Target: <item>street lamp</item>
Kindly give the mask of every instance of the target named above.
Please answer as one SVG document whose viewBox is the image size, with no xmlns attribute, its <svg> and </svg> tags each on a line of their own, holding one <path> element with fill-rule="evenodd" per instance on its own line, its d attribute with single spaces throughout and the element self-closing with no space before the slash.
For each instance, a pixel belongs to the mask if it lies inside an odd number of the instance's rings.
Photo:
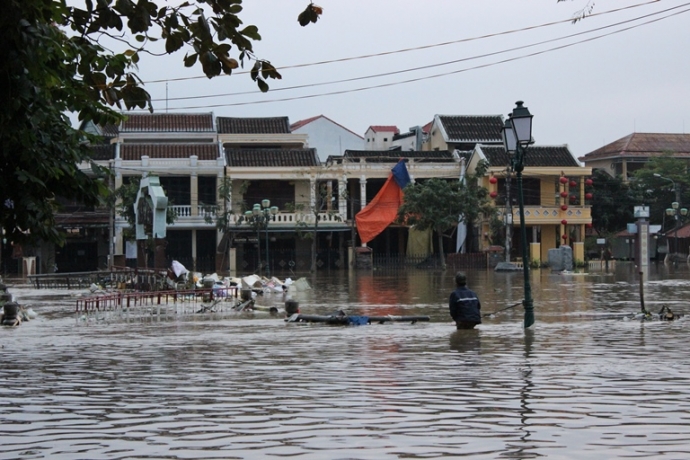
<svg viewBox="0 0 690 460">
<path fill-rule="evenodd" d="M 682 217 L 686 217 L 688 214 L 688 208 L 680 208 L 680 203 L 676 201 L 671 203 L 671 208 L 667 208 L 665 212 L 668 217 L 673 216 L 675 220 L 674 231 L 674 254 L 678 255 L 678 231 L 680 222 Z M 674 261 L 675 263 L 675 256 Z"/>
<path fill-rule="evenodd" d="M 258 266 L 260 266 L 261 255 L 260 242 L 260 230 L 263 228 L 265 232 L 265 249 L 266 277 L 270 276 L 269 246 L 268 227 L 270 220 L 275 219 L 275 215 L 279 212 L 279 208 L 276 206 L 270 206 L 270 199 L 263 199 L 260 204 L 254 204 L 251 211 L 246 211 L 247 222 L 256 227 L 257 231 L 258 262 Z"/>
<path fill-rule="evenodd" d="M 688 216 L 688 211 L 686 208 L 682 208 L 680 204 L 681 198 L 681 191 L 673 179 L 663 176 L 658 173 L 654 173 L 653 176 L 671 182 L 675 195 L 676 201 L 672 202 L 671 207 L 665 210 L 666 215 L 675 219 L 674 232 L 674 253 L 678 254 L 678 238 L 677 234 L 682 218 Z M 675 256 L 673 260 L 675 263 Z"/>
<path fill-rule="evenodd" d="M 523 101 L 517 101 L 516 106 L 505 123 L 502 132 L 504 147 L 509 156 L 511 169 L 515 171 L 518 189 L 519 212 L 521 233 L 524 285 L 524 298 L 523 302 L 524 312 L 524 328 L 530 327 L 534 322 L 534 310 L 529 275 L 529 258 L 525 223 L 523 181 L 522 175 L 524 168 L 524 156 L 529 145 L 533 143 L 531 134 L 533 117 L 527 108 L 523 106 Z"/>
</svg>

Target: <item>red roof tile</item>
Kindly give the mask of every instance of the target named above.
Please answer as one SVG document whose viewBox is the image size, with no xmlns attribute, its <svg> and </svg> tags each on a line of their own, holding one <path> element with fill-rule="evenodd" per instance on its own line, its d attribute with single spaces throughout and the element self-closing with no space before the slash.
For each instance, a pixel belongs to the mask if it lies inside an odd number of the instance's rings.
<svg viewBox="0 0 690 460">
<path fill-rule="evenodd" d="M 647 133 L 633 133 L 593 151 L 579 158 L 579 160 L 585 162 L 603 158 L 614 157 L 641 157 L 646 158 L 660 155 L 666 152 L 672 152 L 674 157 L 690 157 L 690 134 L 669 134 Z"/>
<path fill-rule="evenodd" d="M 391 125 L 373 125 L 368 128 L 368 129 L 373 131 L 376 132 L 390 132 L 399 133 L 399 129 L 395 126 Z"/>
</svg>

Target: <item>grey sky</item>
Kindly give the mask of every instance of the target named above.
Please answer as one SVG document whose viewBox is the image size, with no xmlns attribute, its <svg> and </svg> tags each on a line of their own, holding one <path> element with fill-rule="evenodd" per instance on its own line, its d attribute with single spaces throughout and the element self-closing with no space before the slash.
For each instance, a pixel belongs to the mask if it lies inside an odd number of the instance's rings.
<svg viewBox="0 0 690 460">
<path fill-rule="evenodd" d="M 435 114 L 480 115 L 508 114 L 516 100 L 523 100 L 534 116 L 533 135 L 539 145 L 567 144 L 576 157 L 633 132 L 681 133 L 690 131 L 690 63 L 689 2 L 670 0 L 651 1 L 603 0 L 594 5 L 596 15 L 574 25 L 566 21 L 587 2 L 580 0 L 558 3 L 554 0 L 321 0 L 314 2 L 325 9 L 319 22 L 301 28 L 296 19 L 308 0 L 245 0 L 242 21 L 258 26 L 263 39 L 254 45 L 257 56 L 271 61 L 283 73 L 282 81 L 269 81 L 272 91 L 262 95 L 247 75 L 178 81 L 172 79 L 202 75 L 199 68 L 185 69 L 182 64 L 183 53 L 170 57 L 145 57 L 137 74 L 145 81 L 157 111 L 166 111 L 166 83 L 151 81 L 167 79 L 168 111 L 213 111 L 216 115 L 241 117 L 288 116 L 291 122 L 322 114 L 361 135 L 369 125 L 396 125 L 402 130 L 431 121 Z M 294 69 L 287 66 L 384 53 L 416 47 L 428 48 Z M 340 83 L 321 84 L 393 72 L 397 74 Z M 644 5 L 609 14 L 600 13 L 635 5 Z M 292 91 L 278 89 L 304 85 L 313 85 Z M 173 98 L 211 96 L 216 97 L 179 100 Z M 544 27 L 532 27 L 559 21 L 566 22 Z M 438 47 L 429 45 L 467 40 Z M 502 33 L 519 29 L 529 29 L 509 34 Z M 352 91 L 332 96 L 325 93 Z M 248 93 L 223 97 L 226 93 Z M 400 72 L 420 66 L 421 70 Z M 664 14 L 652 14 L 676 7 Z M 609 26 L 594 33 L 585 32 Z"/>
</svg>

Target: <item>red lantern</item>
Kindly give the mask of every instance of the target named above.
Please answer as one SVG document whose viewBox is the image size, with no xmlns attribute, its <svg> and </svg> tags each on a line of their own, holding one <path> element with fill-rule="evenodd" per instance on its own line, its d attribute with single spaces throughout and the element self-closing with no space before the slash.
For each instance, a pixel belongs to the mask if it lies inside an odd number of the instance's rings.
<svg viewBox="0 0 690 460">
<path fill-rule="evenodd" d="M 498 195 L 499 194 L 495 191 L 491 191 L 493 192 L 489 192 L 491 193 L 489 194 L 491 198 L 496 198 Z"/>
<path fill-rule="evenodd" d="M 560 191 L 560 196 L 564 198 L 568 196 L 568 193 L 564 191 L 562 191 L 561 193 Z"/>
<path fill-rule="evenodd" d="M 585 226 L 587 228 L 592 228 L 593 224 L 592 226 L 592 223 L 586 223 Z"/>
<path fill-rule="evenodd" d="M 563 234 L 562 237 L 563 240 L 567 240 L 568 236 L 565 234 Z"/>
<path fill-rule="evenodd" d="M 585 180 L 586 187 L 587 186 L 592 186 L 593 184 L 593 180 L 588 178 L 588 179 Z"/>
<path fill-rule="evenodd" d="M 564 218 L 561 222 L 562 225 L 567 225 L 568 221 L 565 219 Z"/>
<path fill-rule="evenodd" d="M 570 201 L 572 202 L 576 201 L 577 198 L 576 195 L 570 195 Z"/>
<path fill-rule="evenodd" d="M 489 182 L 492 184 L 496 184 L 498 182 L 497 178 L 492 176 L 491 178 L 490 176 Z"/>
<path fill-rule="evenodd" d="M 593 198 L 593 194 L 588 192 L 588 193 L 585 194 L 585 198 L 588 200 L 591 200 Z"/>
<path fill-rule="evenodd" d="M 561 210 L 566 211 L 568 208 L 568 206 L 564 204 L 560 206 Z"/>
<path fill-rule="evenodd" d="M 565 184 L 569 181 L 568 180 L 566 177 L 562 176 L 561 176 L 559 180 L 561 182 L 559 183 Z"/>
<path fill-rule="evenodd" d="M 571 180 L 569 184 L 570 187 L 575 187 L 577 186 L 577 182 L 575 180 Z"/>
</svg>

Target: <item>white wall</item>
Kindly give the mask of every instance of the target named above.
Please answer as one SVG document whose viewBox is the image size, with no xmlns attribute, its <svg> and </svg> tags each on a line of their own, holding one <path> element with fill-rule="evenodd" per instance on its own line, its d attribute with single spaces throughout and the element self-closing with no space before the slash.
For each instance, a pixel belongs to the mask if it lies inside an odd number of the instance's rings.
<svg viewBox="0 0 690 460">
<path fill-rule="evenodd" d="M 318 156 L 322 162 L 325 162 L 329 155 L 342 155 L 346 149 L 355 150 L 364 150 L 364 140 L 359 136 L 353 133 L 341 126 L 325 118 L 321 117 L 291 132 L 308 135 L 308 147 L 317 149 Z"/>
</svg>

